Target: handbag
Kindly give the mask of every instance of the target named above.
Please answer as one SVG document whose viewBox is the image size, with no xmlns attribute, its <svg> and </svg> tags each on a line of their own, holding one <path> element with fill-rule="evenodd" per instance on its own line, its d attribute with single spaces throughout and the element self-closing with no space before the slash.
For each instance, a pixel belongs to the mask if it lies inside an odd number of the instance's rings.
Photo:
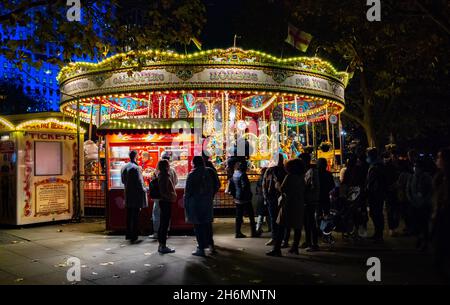
<svg viewBox="0 0 450 305">
<path fill-rule="evenodd" d="M 160 199 L 161 197 L 160 191 L 158 178 L 155 178 L 151 180 L 149 184 L 149 193 L 151 198 L 154 199 Z"/>
</svg>

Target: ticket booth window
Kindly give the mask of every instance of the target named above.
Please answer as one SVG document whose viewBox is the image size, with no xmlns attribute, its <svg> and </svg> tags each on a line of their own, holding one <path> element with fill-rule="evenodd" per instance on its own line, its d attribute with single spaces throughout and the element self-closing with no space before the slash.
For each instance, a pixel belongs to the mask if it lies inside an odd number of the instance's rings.
<svg viewBox="0 0 450 305">
<path fill-rule="evenodd" d="M 35 142 L 35 176 L 53 176 L 62 175 L 62 142 Z"/>
</svg>

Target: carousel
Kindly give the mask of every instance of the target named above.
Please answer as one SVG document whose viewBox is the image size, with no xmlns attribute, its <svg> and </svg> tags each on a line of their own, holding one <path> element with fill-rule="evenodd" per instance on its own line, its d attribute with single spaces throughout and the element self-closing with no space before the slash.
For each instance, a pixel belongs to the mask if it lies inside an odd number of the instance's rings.
<svg viewBox="0 0 450 305">
<path fill-rule="evenodd" d="M 117 54 L 98 63 L 76 62 L 64 67 L 58 76 L 61 93 L 60 109 L 62 113 L 96 127 L 97 133 L 105 144 L 106 160 L 106 172 L 109 189 L 121 188 L 119 176 L 121 166 L 125 163 L 128 151 L 134 149 L 138 150 L 138 159 L 145 174 L 151 175 L 159 158 L 164 154 L 169 154 L 173 165 L 181 178 L 178 187 L 182 189 L 184 180 L 190 168 L 190 160 L 196 144 L 195 136 L 185 131 L 201 132 L 201 143 L 219 172 L 224 172 L 226 160 L 240 135 L 250 142 L 251 150 L 249 157 L 253 173 L 258 173 L 261 167 L 269 166 L 274 155 L 282 153 L 286 159 L 294 158 L 305 151 L 312 152 L 314 157 L 327 157 L 331 168 L 337 165 L 340 153 L 340 115 L 345 106 L 344 91 L 349 79 L 348 73 L 338 71 L 328 62 L 316 57 L 279 58 L 259 51 L 230 48 L 225 50 L 217 49 L 188 54 L 154 50 Z M 184 124 L 184 131 L 174 135 L 174 124 Z M 184 137 L 181 145 L 171 145 L 171 141 Z M 200 126 L 194 122 L 201 120 Z"/>
</svg>

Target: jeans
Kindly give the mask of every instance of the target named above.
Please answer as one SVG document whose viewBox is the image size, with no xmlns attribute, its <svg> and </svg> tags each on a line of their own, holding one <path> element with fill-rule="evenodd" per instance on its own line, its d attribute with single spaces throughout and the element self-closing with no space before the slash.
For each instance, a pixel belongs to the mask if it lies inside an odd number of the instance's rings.
<svg viewBox="0 0 450 305">
<path fill-rule="evenodd" d="M 160 245 L 164 246 L 166 245 L 167 235 L 170 223 L 171 212 L 171 208 L 172 202 L 161 201 L 159 202 L 160 212 L 160 223 L 158 233 L 158 240 Z"/>
<path fill-rule="evenodd" d="M 256 234 L 256 227 L 253 208 L 251 201 L 247 201 L 247 202 L 236 204 L 236 234 L 242 233 L 241 232 L 241 228 L 243 221 L 244 211 L 246 210 L 248 214 L 250 221 L 252 235 Z"/>
<path fill-rule="evenodd" d="M 279 210 L 278 205 L 278 200 L 276 199 L 268 199 L 267 202 L 268 206 L 271 229 L 271 236 L 274 241 L 277 237 L 279 226 L 276 222 L 278 215 Z"/>
<path fill-rule="evenodd" d="M 316 215 L 317 205 L 313 204 L 309 204 L 305 206 L 305 243 L 310 246 L 317 246 L 318 244 L 318 228 L 316 219 Z"/>
<path fill-rule="evenodd" d="M 152 212 L 153 232 L 156 233 L 158 232 L 160 224 L 160 215 L 159 200 L 154 200 L 154 203 L 152 211 Z"/>
<path fill-rule="evenodd" d="M 374 226 L 375 231 L 374 236 L 375 239 L 382 239 L 383 237 L 384 223 L 383 204 L 384 205 L 383 199 L 370 199 L 369 197 L 369 202 L 370 216 L 372 219 Z"/>
<path fill-rule="evenodd" d="M 140 208 L 127 208 L 127 221 L 126 226 L 127 224 L 126 231 L 126 239 L 135 240 L 138 238 L 139 226 L 138 228 L 139 222 L 139 216 Z"/>
<path fill-rule="evenodd" d="M 210 239 L 211 237 L 209 232 L 210 226 L 211 228 L 210 223 L 206 223 L 202 224 L 194 224 L 194 230 L 196 237 L 199 249 L 203 250 L 209 247 L 210 245 Z"/>
</svg>

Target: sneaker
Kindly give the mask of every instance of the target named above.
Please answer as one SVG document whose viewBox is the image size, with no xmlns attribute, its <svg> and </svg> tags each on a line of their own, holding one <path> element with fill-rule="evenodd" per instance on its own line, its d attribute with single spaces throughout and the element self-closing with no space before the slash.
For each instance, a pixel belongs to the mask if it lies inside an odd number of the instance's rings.
<svg viewBox="0 0 450 305">
<path fill-rule="evenodd" d="M 272 239 L 269 240 L 269 241 L 264 244 L 267 246 L 273 246 L 275 243 L 276 242 Z"/>
<path fill-rule="evenodd" d="M 289 243 L 285 242 L 284 242 L 281 247 L 283 249 L 289 248 L 290 247 Z"/>
<path fill-rule="evenodd" d="M 213 246 L 209 248 L 210 254 L 214 254 L 212 255 L 218 254 L 218 252 L 214 246 Z"/>
<path fill-rule="evenodd" d="M 158 250 L 159 253 L 163 254 L 174 253 L 175 251 L 176 250 L 171 248 L 164 246 L 166 247 L 160 247 Z"/>
<path fill-rule="evenodd" d="M 158 235 L 159 234 L 155 233 L 151 235 L 149 235 L 149 239 L 152 239 L 157 240 L 158 239 Z"/>
<path fill-rule="evenodd" d="M 272 250 L 268 252 L 266 252 L 267 257 L 268 256 L 281 257 L 282 255 L 281 251 L 279 250 Z"/>
<path fill-rule="evenodd" d="M 242 233 L 236 233 L 235 238 L 246 238 L 247 236 Z"/>
<path fill-rule="evenodd" d="M 192 255 L 196 256 L 205 257 L 206 257 L 205 251 L 201 249 L 197 248 L 197 250 L 192 252 Z"/>
</svg>

